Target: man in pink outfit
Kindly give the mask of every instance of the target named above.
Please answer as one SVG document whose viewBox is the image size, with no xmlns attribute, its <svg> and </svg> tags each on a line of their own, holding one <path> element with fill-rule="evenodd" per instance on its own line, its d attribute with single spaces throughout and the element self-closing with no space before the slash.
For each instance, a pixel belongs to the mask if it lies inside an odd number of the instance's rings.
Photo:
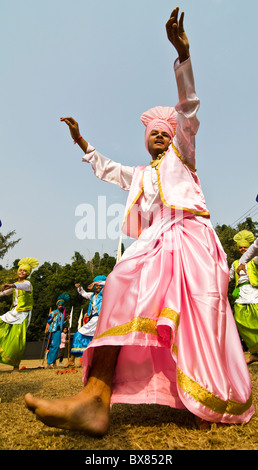
<svg viewBox="0 0 258 470">
<path fill-rule="evenodd" d="M 123 255 L 107 279 L 99 321 L 93 340 L 83 355 L 84 380 L 85 386 L 79 394 L 59 400 L 42 400 L 28 394 L 25 398 L 27 407 L 47 425 L 68 429 L 79 430 L 92 435 L 104 435 L 109 427 L 110 403 L 155 403 L 181 409 L 187 409 L 204 422 L 242 423 L 250 420 L 254 412 L 251 397 L 251 383 L 233 316 L 227 298 L 229 272 L 225 254 L 210 222 L 209 215 L 195 168 L 195 136 L 199 126 L 196 116 L 200 103 L 196 96 L 188 43 L 183 24 L 184 14 L 178 19 L 178 8 L 175 8 L 166 26 L 168 38 L 178 52 L 175 69 L 179 100 L 176 108 L 158 107 L 149 110 L 140 117 L 145 127 L 145 145 L 152 159 L 149 165 L 133 167 L 124 166 L 102 156 L 80 134 L 78 125 L 73 118 L 61 118 L 69 127 L 72 137 L 84 152 L 83 161 L 90 163 L 97 177 L 118 185 L 129 192 L 122 231 L 136 239 Z"/>
</svg>

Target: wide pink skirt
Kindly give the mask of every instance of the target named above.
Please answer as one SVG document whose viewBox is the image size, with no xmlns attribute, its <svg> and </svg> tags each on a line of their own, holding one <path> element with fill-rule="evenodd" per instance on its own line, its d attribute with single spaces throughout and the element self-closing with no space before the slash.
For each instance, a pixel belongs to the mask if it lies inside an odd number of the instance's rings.
<svg viewBox="0 0 258 470">
<path fill-rule="evenodd" d="M 251 394 L 251 382 L 232 312 L 227 297 L 229 273 L 226 257 L 214 230 L 208 221 L 200 217 L 187 216 L 178 223 L 171 219 L 165 219 L 144 232 L 137 241 L 128 248 L 107 279 L 104 292 L 101 312 L 94 338 L 83 355 L 84 383 L 86 384 L 95 347 L 121 345 L 113 383 L 111 403 L 150 404 L 159 404 L 182 409 L 186 409 L 203 419 L 214 422 L 235 423 L 248 422 L 254 413 Z"/>
</svg>

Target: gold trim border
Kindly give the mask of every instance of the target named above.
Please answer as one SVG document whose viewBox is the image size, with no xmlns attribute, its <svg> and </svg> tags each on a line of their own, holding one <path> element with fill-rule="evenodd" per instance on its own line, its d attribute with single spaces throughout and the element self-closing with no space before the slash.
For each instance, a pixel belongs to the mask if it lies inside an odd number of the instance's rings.
<svg viewBox="0 0 258 470">
<path fill-rule="evenodd" d="M 179 369 L 177 367 L 177 383 L 180 388 L 197 402 L 216 413 L 221 414 L 229 414 L 239 416 L 249 410 L 252 404 L 252 393 L 246 403 L 241 403 L 231 400 L 225 401 L 210 392 L 185 374 Z M 158 336 L 157 325 L 157 321 L 148 318 L 138 317 L 134 317 L 131 321 L 124 324 L 113 327 L 93 339 L 97 340 L 109 336 L 125 335 L 134 332 L 142 332 Z M 171 320 L 178 327 L 180 319 L 179 313 L 169 308 L 163 308 L 160 315 Z M 173 343 L 172 351 L 177 355 L 177 346 Z"/>
<path fill-rule="evenodd" d="M 149 318 L 141 317 L 135 317 L 130 321 L 121 325 L 115 326 L 107 330 L 99 335 L 93 339 L 99 339 L 103 337 L 125 335 L 134 332 L 141 332 L 154 335 L 159 336 L 157 329 L 157 321 Z M 159 317 L 164 317 L 169 319 L 175 324 L 176 328 L 178 328 L 180 316 L 177 312 L 167 307 L 161 310 Z"/>
<path fill-rule="evenodd" d="M 231 400 L 225 401 L 208 391 L 203 387 L 192 379 L 183 373 L 181 370 L 177 369 L 177 382 L 181 389 L 186 393 L 197 401 L 202 405 L 219 414 L 229 414 L 239 416 L 249 410 L 252 404 L 252 393 L 246 403 L 241 403 Z"/>
<path fill-rule="evenodd" d="M 180 320 L 180 315 L 175 311 L 174 310 L 167 307 L 162 309 L 160 314 L 159 317 L 162 317 L 167 318 L 173 322 L 175 324 L 176 328 L 178 328 Z"/>
<path fill-rule="evenodd" d="M 210 213 L 205 211 L 203 212 L 199 211 L 195 211 L 185 207 L 181 207 L 168 204 L 166 200 L 165 199 L 162 189 L 160 178 L 160 173 L 159 168 L 162 162 L 164 157 L 163 157 L 158 164 L 155 169 L 156 169 L 158 180 L 158 185 L 161 198 L 164 205 L 171 208 L 175 210 L 180 210 L 189 212 L 195 215 L 210 217 Z"/>
<path fill-rule="evenodd" d="M 182 162 L 184 164 L 189 167 L 192 171 L 196 172 L 197 170 L 194 166 L 188 163 L 181 155 L 175 146 L 173 142 L 172 143 L 172 147 L 174 151 L 179 158 Z"/>
<path fill-rule="evenodd" d="M 135 317 L 129 322 L 125 323 L 121 325 L 115 326 L 107 330 L 95 338 L 93 339 L 99 339 L 108 336 L 113 336 L 126 335 L 133 332 L 142 332 L 158 336 L 157 325 L 157 321 L 147 318 L 139 317 Z"/>
<path fill-rule="evenodd" d="M 165 153 L 159 162 L 155 169 L 157 173 L 158 181 L 158 185 L 161 198 L 162 201 L 164 205 L 171 208 L 171 209 L 178 210 L 186 211 L 192 213 L 192 214 L 201 216 L 210 217 L 210 213 L 205 211 L 206 212 L 195 211 L 185 207 L 181 207 L 168 204 L 164 196 L 161 185 L 159 168 L 166 154 L 167 153 Z M 143 181 L 144 175 L 144 171 L 143 169 L 142 182 L 142 188 L 141 188 L 128 209 L 123 221 L 122 226 L 122 228 L 125 224 L 128 216 L 133 206 L 139 198 L 143 192 L 144 188 Z M 172 147 L 175 153 L 182 162 L 184 164 L 189 167 L 192 171 L 196 172 L 197 170 L 185 160 L 183 158 L 179 152 L 176 148 L 172 142 Z"/>
<path fill-rule="evenodd" d="M 143 182 L 144 175 L 144 171 L 143 169 L 142 182 L 142 186 L 137 195 L 132 202 L 129 207 L 125 216 L 124 217 L 123 223 L 122 226 L 123 227 L 132 208 L 143 192 L 144 191 Z"/>
</svg>

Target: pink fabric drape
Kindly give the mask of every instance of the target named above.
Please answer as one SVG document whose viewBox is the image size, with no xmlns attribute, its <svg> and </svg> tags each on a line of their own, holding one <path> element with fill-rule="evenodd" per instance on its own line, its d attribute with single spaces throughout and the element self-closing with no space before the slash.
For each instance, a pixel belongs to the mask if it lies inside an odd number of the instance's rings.
<svg viewBox="0 0 258 470">
<path fill-rule="evenodd" d="M 249 421 L 254 412 L 251 400 L 251 382 L 231 309 L 227 299 L 229 272 L 224 252 L 211 225 L 202 218 L 188 215 L 176 221 L 176 215 L 170 211 L 158 225 L 146 229 L 137 241 L 137 245 L 127 250 L 106 281 L 101 312 L 94 338 L 83 356 L 84 380 L 86 384 L 94 348 L 105 345 L 122 345 L 113 382 L 112 403 L 155 403 L 178 408 L 185 408 L 203 419 L 215 422 L 238 423 Z"/>
</svg>

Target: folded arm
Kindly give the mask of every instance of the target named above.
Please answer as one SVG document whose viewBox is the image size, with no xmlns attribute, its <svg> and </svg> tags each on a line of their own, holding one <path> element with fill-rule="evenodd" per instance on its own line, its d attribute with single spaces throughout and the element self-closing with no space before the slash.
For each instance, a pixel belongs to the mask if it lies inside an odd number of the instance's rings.
<svg viewBox="0 0 258 470">
<path fill-rule="evenodd" d="M 4 296 L 9 295 L 13 292 L 13 288 L 2 288 L 5 289 L 0 292 L 0 297 Z"/>
<path fill-rule="evenodd" d="M 23 282 L 16 282 L 11 284 L 7 284 L 3 285 L 1 289 L 0 296 L 9 295 L 13 292 L 13 289 L 23 290 L 29 292 L 31 291 L 31 285 L 29 281 L 25 281 Z"/>
<path fill-rule="evenodd" d="M 18 282 L 14 283 L 14 287 L 18 289 L 18 290 L 22 290 L 27 292 L 31 292 L 31 285 L 29 281 L 25 281 L 23 282 Z"/>
<path fill-rule="evenodd" d="M 237 270 L 238 274 L 242 268 L 245 272 L 246 270 L 244 265 L 253 259 L 254 259 L 255 264 L 258 265 L 258 237 L 254 242 L 248 249 L 241 257 L 239 261 L 239 266 Z"/>
</svg>

